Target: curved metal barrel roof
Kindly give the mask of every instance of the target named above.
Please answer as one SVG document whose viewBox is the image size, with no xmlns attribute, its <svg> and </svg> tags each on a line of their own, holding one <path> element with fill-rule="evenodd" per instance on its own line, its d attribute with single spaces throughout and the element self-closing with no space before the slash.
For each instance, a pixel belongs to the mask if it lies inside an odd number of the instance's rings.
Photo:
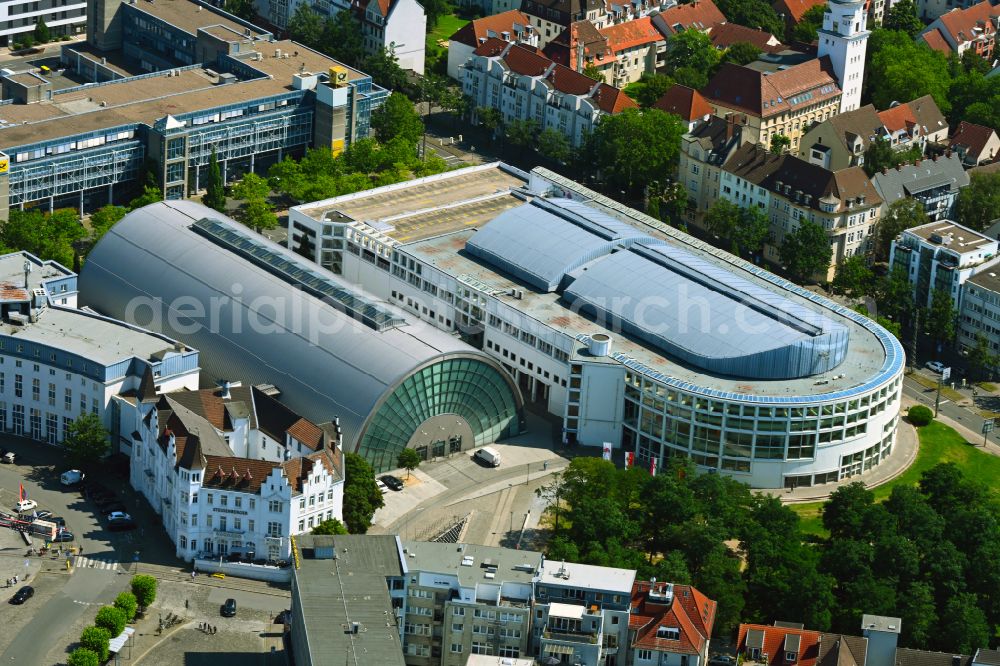
<svg viewBox="0 0 1000 666">
<path fill-rule="evenodd" d="M 154 204 L 132 212 L 110 230 L 91 252 L 80 276 L 81 300 L 99 311 L 181 339 L 201 351 L 202 370 L 212 378 L 276 385 L 285 404 L 315 422 L 325 422 L 340 417 L 345 451 L 354 449 L 367 418 L 384 395 L 416 370 L 442 358 L 467 357 L 498 367 L 488 356 L 444 332 L 406 316 L 394 308 L 280 246 L 254 234 L 215 211 L 191 202 L 173 201 Z"/>
</svg>

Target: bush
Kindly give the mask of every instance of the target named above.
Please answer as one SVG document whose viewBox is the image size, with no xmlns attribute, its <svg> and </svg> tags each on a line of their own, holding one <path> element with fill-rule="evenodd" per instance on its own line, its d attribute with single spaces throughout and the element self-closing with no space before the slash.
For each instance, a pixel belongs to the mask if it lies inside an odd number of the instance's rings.
<svg viewBox="0 0 1000 666">
<path fill-rule="evenodd" d="M 920 427 L 928 425 L 933 419 L 933 413 L 931 409 L 922 405 L 914 405 L 909 408 L 907 414 L 908 420 L 914 425 Z"/>
<path fill-rule="evenodd" d="M 74 650 L 69 656 L 67 660 L 68 666 L 100 666 L 101 661 L 98 654 L 87 648 L 81 647 Z"/>
<path fill-rule="evenodd" d="M 152 604 L 156 597 L 157 581 L 153 576 L 147 575 L 138 575 L 133 577 L 131 584 L 131 590 L 135 597 L 140 608 L 145 608 Z"/>
<path fill-rule="evenodd" d="M 126 614 L 121 610 L 112 606 L 105 606 L 100 609 L 95 618 L 95 624 L 99 627 L 103 627 L 110 633 L 112 637 L 116 637 L 121 634 L 125 627 L 126 623 Z"/>
<path fill-rule="evenodd" d="M 114 606 L 124 612 L 126 616 L 126 620 L 130 622 L 134 619 L 137 610 L 138 604 L 136 597 L 132 592 L 124 591 L 119 594 L 115 599 Z"/>
<path fill-rule="evenodd" d="M 104 662 L 108 660 L 109 656 L 109 644 L 111 637 L 110 632 L 105 627 L 91 626 L 83 630 L 80 639 L 81 646 L 97 655 L 100 662 Z"/>
</svg>

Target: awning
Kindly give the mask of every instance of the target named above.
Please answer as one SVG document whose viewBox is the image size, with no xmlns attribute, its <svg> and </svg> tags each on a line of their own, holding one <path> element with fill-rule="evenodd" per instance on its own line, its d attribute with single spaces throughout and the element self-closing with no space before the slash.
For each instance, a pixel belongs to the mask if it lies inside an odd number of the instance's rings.
<svg viewBox="0 0 1000 666">
<path fill-rule="evenodd" d="M 574 619 L 581 619 L 586 611 L 586 607 L 582 605 L 577 605 L 557 603 L 551 603 L 549 607 L 549 616 Z"/>
<path fill-rule="evenodd" d="M 552 645 L 548 644 L 543 647 L 543 652 L 547 654 L 554 654 L 571 655 L 574 653 L 574 649 L 572 647 L 561 645 Z"/>
<path fill-rule="evenodd" d="M 131 627 L 126 627 L 121 634 L 111 640 L 109 644 L 109 649 L 111 653 L 118 653 L 128 640 L 134 633 L 135 629 Z"/>
</svg>

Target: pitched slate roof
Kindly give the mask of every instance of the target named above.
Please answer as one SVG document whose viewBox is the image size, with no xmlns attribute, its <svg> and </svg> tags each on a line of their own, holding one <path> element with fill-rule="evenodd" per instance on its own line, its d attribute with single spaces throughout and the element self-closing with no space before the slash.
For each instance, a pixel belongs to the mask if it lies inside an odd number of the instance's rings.
<svg viewBox="0 0 1000 666">
<path fill-rule="evenodd" d="M 142 403 L 155 403 L 158 399 L 155 387 L 155 381 L 151 367 L 147 364 L 143 373 L 136 395 L 137 400 Z"/>
<path fill-rule="evenodd" d="M 835 197 L 840 202 L 836 212 L 847 211 L 847 202 L 863 197 L 866 206 L 882 204 L 882 199 L 862 169 L 855 166 L 833 172 L 789 154 L 775 155 L 758 144 L 745 144 L 736 150 L 723 165 L 723 169 L 770 191 L 775 191 L 778 182 L 790 187 L 792 193 L 799 191 L 810 197 L 808 206 L 820 211 L 820 200 L 825 197 Z"/>
<path fill-rule="evenodd" d="M 759 647 L 762 655 L 768 654 L 767 664 L 771 666 L 816 666 L 819 654 L 820 632 L 795 628 L 750 624 L 740 624 L 737 643 L 739 652 L 744 653 L 748 647 Z M 786 661 L 786 640 L 792 636 L 792 644 L 797 640 L 797 659 L 793 662 Z"/>
<path fill-rule="evenodd" d="M 649 16 L 628 21 L 622 22 L 599 30 L 600 34 L 606 38 L 608 46 L 614 54 L 639 46 L 651 44 L 665 40 L 664 36 L 654 27 Z"/>
<path fill-rule="evenodd" d="M 839 97 L 841 93 L 828 56 L 817 59 L 813 59 L 771 74 L 766 74 L 754 69 L 729 63 L 724 63 L 701 92 L 710 101 L 732 108 L 743 110 L 762 117 L 768 117 L 815 104 L 820 101 Z"/>
<path fill-rule="evenodd" d="M 596 10 L 604 10 L 604 0 L 524 0 L 521 6 L 522 12 L 564 25 L 568 25 L 572 21 L 585 17 L 588 11 Z"/>
<path fill-rule="evenodd" d="M 836 634 L 822 633 L 818 649 L 817 666 L 865 666 L 867 654 L 867 638 L 861 637 Z"/>
<path fill-rule="evenodd" d="M 324 447 L 324 434 L 322 429 L 317 425 L 301 417 L 278 400 L 254 387 L 252 395 L 256 411 L 257 427 L 276 441 L 284 443 L 286 432 L 313 450 L 318 450 Z"/>
<path fill-rule="evenodd" d="M 750 28 L 734 23 L 725 23 L 712 28 L 709 35 L 714 46 L 719 49 L 726 49 L 736 43 L 744 42 L 752 44 L 764 52 L 781 50 L 785 48 L 774 35 L 765 31 Z"/>
<path fill-rule="evenodd" d="M 672 585 L 673 596 L 668 600 L 664 597 L 650 598 L 650 590 L 653 586 L 662 594 L 666 587 L 665 583 L 636 582 L 633 587 L 631 603 L 633 608 L 629 628 L 636 631 L 633 648 L 680 654 L 701 654 L 710 638 L 717 608 L 716 602 L 707 598 L 695 588 L 685 585 Z M 661 637 L 656 634 L 661 626 L 679 630 L 677 639 Z"/>
<path fill-rule="evenodd" d="M 691 28 L 701 31 L 706 31 L 718 25 L 725 23 L 727 19 L 712 0 L 697 0 L 687 4 L 678 4 L 652 17 L 653 23 L 659 31 L 667 37 Z"/>
<path fill-rule="evenodd" d="M 699 92 L 691 88 L 676 83 L 668 89 L 652 106 L 657 109 L 680 116 L 684 120 L 691 121 L 703 118 L 712 114 L 712 108 Z"/>
<path fill-rule="evenodd" d="M 916 118 L 924 133 L 933 133 L 948 128 L 948 123 L 931 95 L 925 95 L 910 101 L 906 104 Z"/>
<path fill-rule="evenodd" d="M 962 147 L 973 161 L 977 162 L 981 159 L 989 141 L 995 135 L 995 131 L 991 128 L 965 121 L 961 121 L 951 139 L 950 144 L 952 148 Z"/>
<path fill-rule="evenodd" d="M 955 192 L 969 184 L 969 176 L 963 166 L 960 156 L 956 152 L 946 156 L 939 156 L 932 159 L 925 159 L 903 165 L 877 173 L 871 179 L 874 187 L 888 205 L 903 198 L 914 196 L 918 193 L 933 188 L 946 186 L 950 192 Z"/>
<path fill-rule="evenodd" d="M 977 666 L 981 664 L 985 666 L 1000 666 L 1000 651 L 981 648 L 976 651 L 973 661 Z"/>
<path fill-rule="evenodd" d="M 899 648 L 896 650 L 895 661 L 896 666 L 953 666 L 955 656 L 959 656 L 960 658 L 957 666 L 970 666 L 972 660 L 970 656 L 964 655 L 956 655 L 952 653 L 945 653 L 924 651 L 907 648 Z"/>
<path fill-rule="evenodd" d="M 517 10 L 510 10 L 499 14 L 472 20 L 454 33 L 448 40 L 472 46 L 478 45 L 480 40 L 492 37 L 500 37 L 504 31 L 510 33 L 511 39 L 517 39 L 517 35 L 523 30 L 530 26 L 530 18 L 525 14 Z"/>
<path fill-rule="evenodd" d="M 844 146 L 849 148 L 855 137 L 861 138 L 863 145 L 863 149 L 867 149 L 872 139 L 886 135 L 883 122 L 873 106 L 869 104 L 855 110 L 831 116 L 826 122 L 836 131 L 836 136 Z"/>
</svg>

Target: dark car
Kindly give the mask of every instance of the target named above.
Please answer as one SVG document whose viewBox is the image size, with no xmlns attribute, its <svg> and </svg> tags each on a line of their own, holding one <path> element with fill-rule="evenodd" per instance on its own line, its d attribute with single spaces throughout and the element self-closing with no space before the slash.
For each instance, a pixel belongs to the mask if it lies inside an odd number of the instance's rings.
<svg viewBox="0 0 1000 666">
<path fill-rule="evenodd" d="M 385 475 L 378 478 L 387 486 L 387 487 L 394 491 L 400 491 L 403 489 L 404 485 L 403 481 L 397 477 L 390 475 Z"/>
<path fill-rule="evenodd" d="M 51 520 L 52 511 L 46 510 L 42 510 L 35 513 L 35 518 L 45 520 Z"/>
<path fill-rule="evenodd" d="M 101 506 L 99 510 L 102 515 L 107 516 L 114 512 L 118 512 L 127 513 L 127 507 L 122 503 L 117 501 L 112 503 Z"/>
<path fill-rule="evenodd" d="M 90 498 L 100 509 L 108 505 L 121 502 L 115 495 L 102 495 Z"/>
<path fill-rule="evenodd" d="M 108 531 L 128 531 L 136 529 L 136 523 L 130 519 L 118 519 L 109 521 L 108 526 Z"/>
<path fill-rule="evenodd" d="M 709 666 L 736 666 L 737 662 L 735 657 L 728 655 L 718 655 L 711 658 L 708 662 Z"/>
<path fill-rule="evenodd" d="M 33 588 L 30 586 L 24 586 L 18 590 L 10 600 L 11 604 L 19 605 L 24 603 L 33 596 L 34 592 Z"/>
<path fill-rule="evenodd" d="M 235 617 L 237 608 L 235 599 L 229 597 L 221 607 L 220 612 L 223 617 Z"/>
<path fill-rule="evenodd" d="M 59 530 L 53 540 L 53 542 L 72 542 L 75 538 L 73 533 L 66 530 Z"/>
<path fill-rule="evenodd" d="M 45 520 L 56 524 L 60 528 L 65 528 L 66 524 L 65 519 L 59 516 L 51 516 Z"/>
</svg>

